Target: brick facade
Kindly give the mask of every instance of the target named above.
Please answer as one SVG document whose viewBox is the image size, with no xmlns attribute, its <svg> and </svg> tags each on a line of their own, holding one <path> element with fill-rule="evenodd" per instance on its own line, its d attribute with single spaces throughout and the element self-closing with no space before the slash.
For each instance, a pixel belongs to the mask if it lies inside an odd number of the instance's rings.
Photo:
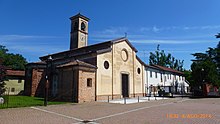
<svg viewBox="0 0 220 124">
<path fill-rule="evenodd" d="M 27 65 L 26 66 L 25 76 L 24 91 L 24 95 L 31 96 L 35 96 L 42 97 L 44 96 L 44 92 L 45 76 L 45 65 L 43 64 L 38 64 L 40 63 L 36 64 L 31 63 Z"/>
<path fill-rule="evenodd" d="M 44 94 L 43 95 L 44 91 L 43 93 L 45 79 L 43 78 L 45 77 L 44 70 L 42 69 L 33 69 L 32 75 L 32 79 L 31 92 L 31 96 L 43 96 Z"/>
<path fill-rule="evenodd" d="M 78 103 L 84 102 L 95 101 L 95 92 L 96 82 L 95 78 L 96 74 L 96 68 L 92 67 L 85 67 L 84 65 L 80 65 L 76 63 L 73 62 L 71 63 L 60 66 L 58 66 L 58 79 L 59 77 L 58 86 L 58 96 L 55 97 L 58 98 L 58 99 L 67 101 L 76 102 L 80 102 Z M 91 80 L 91 82 L 88 82 L 88 80 Z M 89 85 L 89 87 L 87 83 L 91 83 Z"/>
<path fill-rule="evenodd" d="M 77 102 L 84 102 L 95 101 L 95 83 L 96 85 L 95 81 L 96 82 L 95 74 L 96 73 L 87 71 L 79 70 L 79 75 L 77 76 L 79 76 L 78 80 L 79 78 L 78 83 L 79 83 L 78 86 L 79 87 L 78 92 L 78 99 L 79 101 Z M 87 86 L 88 84 L 86 83 L 90 83 L 87 81 L 90 80 L 91 78 L 91 86 Z"/>
</svg>

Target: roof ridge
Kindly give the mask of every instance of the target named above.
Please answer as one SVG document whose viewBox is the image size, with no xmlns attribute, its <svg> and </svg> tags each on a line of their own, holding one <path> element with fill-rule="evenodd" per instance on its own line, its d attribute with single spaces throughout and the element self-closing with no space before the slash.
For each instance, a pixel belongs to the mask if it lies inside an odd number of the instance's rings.
<svg viewBox="0 0 220 124">
<path fill-rule="evenodd" d="M 167 67 L 159 65 L 154 65 L 156 64 L 153 65 L 151 66 L 155 66 L 165 71 L 170 71 L 175 73 L 179 73 L 183 74 L 183 72 L 179 71 L 178 70 Z"/>
</svg>

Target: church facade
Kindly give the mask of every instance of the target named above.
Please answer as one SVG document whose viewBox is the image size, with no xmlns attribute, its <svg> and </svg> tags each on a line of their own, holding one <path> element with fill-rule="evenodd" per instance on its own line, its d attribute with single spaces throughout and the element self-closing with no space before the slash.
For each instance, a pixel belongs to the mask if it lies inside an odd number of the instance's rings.
<svg viewBox="0 0 220 124">
<path fill-rule="evenodd" d="M 32 96 L 44 96 L 44 89 L 47 88 L 49 89 L 49 95 L 53 100 L 53 98 L 60 99 L 68 101 L 77 102 L 82 102 L 109 99 L 107 98 L 114 99 L 128 97 L 145 96 L 145 88 L 144 84 L 145 78 L 145 65 L 136 55 L 137 51 L 134 46 L 130 43 L 128 39 L 124 37 L 108 41 L 93 45 L 88 45 L 88 24 L 89 18 L 86 17 L 80 14 L 78 14 L 70 18 L 71 22 L 70 45 L 70 50 L 65 51 L 44 56 L 40 57 L 40 62 L 31 63 L 27 64 L 26 69 L 26 77 L 24 89 L 25 89 L 24 94 Z"/>
<path fill-rule="evenodd" d="M 186 81 L 183 73 L 172 69 L 155 65 L 146 65 L 136 54 L 138 51 L 129 41 L 126 37 L 116 39 L 92 45 L 88 45 L 88 23 L 90 19 L 80 14 L 71 17 L 70 48 L 69 50 L 40 57 L 40 62 L 27 63 L 26 67 L 25 76 L 24 94 L 30 96 L 39 96 L 44 97 L 46 92 L 51 99 L 56 99 L 74 102 L 82 102 L 112 99 L 117 99 L 127 97 L 133 97 L 149 95 L 153 92 L 156 93 L 161 90 L 165 91 L 167 93 L 171 93 L 178 92 L 185 93 L 189 92 L 189 83 Z"/>
</svg>

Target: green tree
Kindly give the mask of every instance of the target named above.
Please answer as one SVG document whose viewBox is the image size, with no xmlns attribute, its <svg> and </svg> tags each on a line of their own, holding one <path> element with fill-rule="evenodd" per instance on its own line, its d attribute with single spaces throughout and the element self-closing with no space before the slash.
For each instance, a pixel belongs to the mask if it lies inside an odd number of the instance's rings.
<svg viewBox="0 0 220 124">
<path fill-rule="evenodd" d="M 149 60 L 149 64 L 152 65 L 158 65 L 171 68 L 176 70 L 183 71 L 183 66 L 184 60 L 179 60 L 174 58 L 176 57 L 173 57 L 170 53 L 166 54 L 164 50 L 160 50 L 159 46 L 161 45 L 158 45 L 157 48 L 158 49 L 154 52 L 156 53 L 150 52 Z"/>
<path fill-rule="evenodd" d="M 3 60 L 3 65 L 9 67 L 13 69 L 20 70 L 24 70 L 25 68 L 25 64 L 27 64 L 27 61 L 26 60 L 22 55 L 18 54 L 8 53 L 8 49 L 4 46 L 0 45 L 0 56 L 4 61 Z"/>
<path fill-rule="evenodd" d="M 196 53 L 192 54 L 195 58 L 195 60 L 192 60 L 193 62 L 191 66 L 193 82 L 194 82 L 194 86 L 198 86 L 202 84 L 203 83 L 211 83 L 211 84 L 220 86 L 220 82 L 219 82 L 220 77 L 219 73 L 220 63 L 219 59 L 220 55 L 219 52 L 220 48 L 219 47 L 220 45 L 218 44 L 216 48 L 208 48 L 208 50 L 204 53 Z"/>
<path fill-rule="evenodd" d="M 215 85 L 219 85 L 218 74 L 216 68 L 216 64 L 215 64 L 209 59 L 207 59 L 203 61 L 199 61 L 193 62 L 191 66 L 192 72 L 193 86 L 199 86 L 203 84 L 204 83 L 209 83 Z"/>
<path fill-rule="evenodd" d="M 6 90 L 5 87 L 5 81 L 4 83 L 5 79 L 5 68 L 2 64 L 2 60 L 3 61 L 1 57 L 0 60 L 0 96 L 2 96 L 2 95 L 5 91 Z"/>
<path fill-rule="evenodd" d="M 217 68 L 219 76 L 220 79 L 220 40 L 215 50 L 216 52 L 216 56 L 215 57 L 216 63 L 218 68 Z M 216 36 L 216 38 L 220 38 L 220 34 L 219 32 Z"/>
<path fill-rule="evenodd" d="M 184 74 L 185 78 L 190 84 L 188 85 L 192 86 L 194 83 L 194 81 L 192 77 L 192 71 L 188 70 L 184 70 Z"/>
<path fill-rule="evenodd" d="M 217 67 L 217 69 L 219 76 L 220 79 L 220 42 L 219 42 L 216 49 L 215 48 L 216 52 L 215 60 Z"/>
</svg>

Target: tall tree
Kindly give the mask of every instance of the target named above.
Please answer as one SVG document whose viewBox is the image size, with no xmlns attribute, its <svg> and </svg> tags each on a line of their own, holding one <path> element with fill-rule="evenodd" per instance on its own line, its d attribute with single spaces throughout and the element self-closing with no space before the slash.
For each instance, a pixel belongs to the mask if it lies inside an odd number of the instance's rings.
<svg viewBox="0 0 220 124">
<path fill-rule="evenodd" d="M 25 68 L 25 64 L 27 64 L 27 61 L 26 60 L 22 55 L 18 54 L 8 53 L 8 49 L 4 46 L 0 45 L 0 56 L 4 61 L 3 60 L 3 65 L 9 67 L 13 69 L 22 70 L 26 69 Z"/>
<path fill-rule="evenodd" d="M 0 96 L 2 96 L 2 94 L 6 91 L 5 86 L 5 81 L 4 83 L 5 77 L 5 68 L 2 64 L 2 60 L 3 61 L 1 57 L 0 59 Z"/>
<path fill-rule="evenodd" d="M 206 59 L 202 61 L 194 61 L 191 66 L 193 81 L 194 79 L 194 86 L 199 86 L 203 84 L 204 83 L 208 83 L 216 85 L 219 85 L 218 74 L 216 68 L 216 64 L 210 59 Z"/>
<path fill-rule="evenodd" d="M 211 83 L 211 84 L 220 86 L 220 42 L 219 42 L 216 48 L 208 48 L 208 50 L 204 53 L 196 53 L 192 54 L 195 58 L 195 60 L 192 60 L 193 62 L 191 66 L 192 73 L 192 77 L 194 81 L 195 84 L 193 85 L 200 85 L 203 83 Z M 220 34 L 219 34 L 215 36 L 217 37 L 215 38 L 220 38 Z"/>
<path fill-rule="evenodd" d="M 217 65 L 217 68 L 219 75 L 220 78 L 220 42 L 219 42 L 215 50 L 216 50 L 216 52 L 215 61 Z"/>
<path fill-rule="evenodd" d="M 184 74 L 186 81 L 187 81 L 191 84 L 188 85 L 193 86 L 191 85 L 195 84 L 193 79 L 192 76 L 192 71 L 190 70 L 184 70 Z"/>
<path fill-rule="evenodd" d="M 183 62 L 185 61 L 181 60 L 175 59 L 175 57 L 173 57 L 170 53 L 166 54 L 164 50 L 160 50 L 160 45 L 158 45 L 157 48 L 158 49 L 154 52 L 156 53 L 150 52 L 149 60 L 149 64 L 152 65 L 158 65 L 171 68 L 176 70 L 183 71 Z"/>
<path fill-rule="evenodd" d="M 215 51 L 216 49 L 216 54 L 215 58 L 216 62 L 218 68 L 217 68 L 219 76 L 220 79 L 220 40 L 219 43 L 218 43 L 216 48 Z M 220 34 L 219 32 L 216 36 L 216 38 L 220 38 Z"/>
</svg>

